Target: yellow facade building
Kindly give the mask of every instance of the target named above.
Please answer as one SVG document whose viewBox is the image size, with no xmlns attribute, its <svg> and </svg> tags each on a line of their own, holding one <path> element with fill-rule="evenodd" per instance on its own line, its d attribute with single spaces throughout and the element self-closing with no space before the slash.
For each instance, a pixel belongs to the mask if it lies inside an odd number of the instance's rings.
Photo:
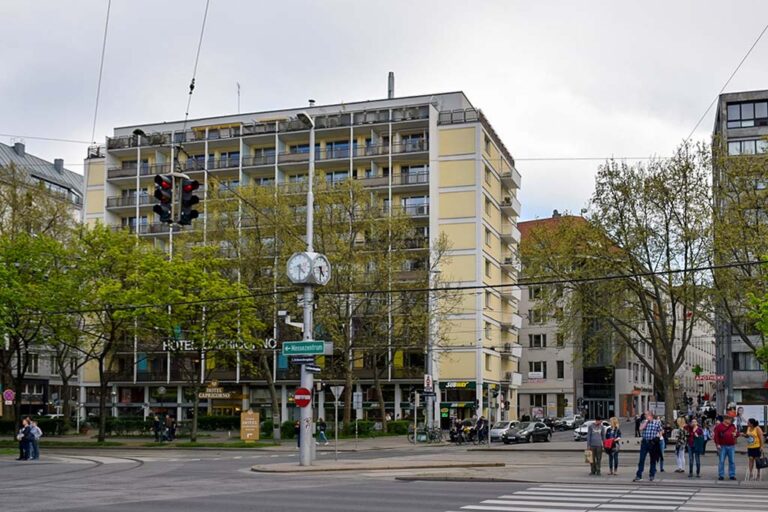
<svg viewBox="0 0 768 512">
<path fill-rule="evenodd" d="M 492 419 L 514 417 L 517 410 L 516 388 L 520 385 L 518 331 L 522 323 L 518 313 L 519 291 L 515 284 L 519 268 L 517 257 L 520 177 L 512 157 L 483 114 L 460 92 L 315 106 L 199 119 L 184 122 L 150 123 L 116 128 L 103 147 L 92 147 L 85 162 L 85 222 L 99 221 L 167 245 L 169 237 L 168 225 L 159 223 L 152 211 L 154 175 L 172 171 L 172 162 L 179 160 L 182 171 L 201 182 L 204 191 L 213 177 L 231 187 L 256 184 L 281 188 L 305 181 L 308 172 L 309 132 L 296 116 L 304 111 L 316 120 L 316 173 L 332 181 L 353 179 L 381 194 L 384 208 L 399 208 L 414 219 L 422 238 L 425 252 L 433 247 L 440 233 L 446 234 L 451 247 L 439 270 L 439 286 L 468 287 L 435 332 L 445 333 L 434 341 L 434 379 L 439 389 L 439 412 L 445 423 L 450 416 L 491 415 Z M 170 367 L 149 368 L 138 363 L 121 374 L 114 384 L 115 412 L 122 414 L 145 414 L 162 404 L 182 418 L 188 405 L 182 384 L 174 379 Z M 240 380 L 240 372 L 234 372 L 231 380 L 220 378 L 218 383 L 238 391 L 232 404 L 208 404 L 213 411 L 225 413 L 248 407 L 264 411 L 268 407 L 264 382 Z M 422 387 L 424 368 L 391 374 L 386 400 L 393 418 L 408 416 L 409 389 Z M 291 393 L 298 381 L 278 380 L 283 420 L 293 416 Z M 370 383 L 362 375 L 355 385 L 364 394 Z M 357 417 L 366 417 L 367 401 Z M 204 215 L 194 223 L 204 224 Z M 177 154 L 181 143 L 185 154 Z"/>
</svg>

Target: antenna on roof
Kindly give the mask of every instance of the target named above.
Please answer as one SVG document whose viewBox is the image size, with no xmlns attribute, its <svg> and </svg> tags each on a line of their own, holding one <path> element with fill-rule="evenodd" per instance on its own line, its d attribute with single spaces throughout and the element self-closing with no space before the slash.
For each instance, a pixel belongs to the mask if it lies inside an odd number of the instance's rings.
<svg viewBox="0 0 768 512">
<path fill-rule="evenodd" d="M 388 94 L 387 98 L 392 100 L 395 96 L 395 81 L 394 72 L 390 71 L 388 75 Z"/>
</svg>

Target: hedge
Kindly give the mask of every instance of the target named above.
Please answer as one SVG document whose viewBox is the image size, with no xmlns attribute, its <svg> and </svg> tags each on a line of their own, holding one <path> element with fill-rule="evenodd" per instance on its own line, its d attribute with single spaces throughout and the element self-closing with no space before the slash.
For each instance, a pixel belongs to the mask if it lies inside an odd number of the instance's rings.
<svg viewBox="0 0 768 512">
<path fill-rule="evenodd" d="M 61 435 L 63 432 L 63 420 L 59 418 L 37 418 L 36 421 L 44 436 L 52 436 Z M 0 420 L 0 435 L 10 435 L 14 436 L 17 432 L 17 423 L 12 420 Z"/>
<path fill-rule="evenodd" d="M 239 430 L 240 426 L 240 416 L 198 416 L 198 430 L 210 431 L 217 430 Z M 187 421 L 190 428 L 191 428 L 192 419 Z"/>
</svg>

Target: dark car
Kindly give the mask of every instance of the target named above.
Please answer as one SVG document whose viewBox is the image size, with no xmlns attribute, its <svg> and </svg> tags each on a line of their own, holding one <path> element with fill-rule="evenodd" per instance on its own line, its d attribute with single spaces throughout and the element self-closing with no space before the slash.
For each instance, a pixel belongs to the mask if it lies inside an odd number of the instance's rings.
<svg viewBox="0 0 768 512">
<path fill-rule="evenodd" d="M 548 427 L 542 422 L 536 421 L 534 422 L 524 422 L 519 424 L 516 428 L 502 434 L 501 439 L 504 444 L 523 442 L 550 441 L 552 434 L 552 429 Z"/>
</svg>

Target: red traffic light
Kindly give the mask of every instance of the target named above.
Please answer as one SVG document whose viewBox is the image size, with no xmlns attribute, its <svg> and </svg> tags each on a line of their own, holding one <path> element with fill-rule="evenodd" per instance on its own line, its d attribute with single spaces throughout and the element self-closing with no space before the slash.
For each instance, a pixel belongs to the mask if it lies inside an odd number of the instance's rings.
<svg viewBox="0 0 768 512">
<path fill-rule="evenodd" d="M 154 180 L 157 185 L 164 190 L 168 190 L 172 189 L 173 185 L 172 179 L 167 176 L 163 175 L 156 175 Z"/>
<path fill-rule="evenodd" d="M 183 192 L 191 192 L 198 189 L 199 187 L 199 182 L 196 180 L 184 180 L 182 187 Z"/>
</svg>

